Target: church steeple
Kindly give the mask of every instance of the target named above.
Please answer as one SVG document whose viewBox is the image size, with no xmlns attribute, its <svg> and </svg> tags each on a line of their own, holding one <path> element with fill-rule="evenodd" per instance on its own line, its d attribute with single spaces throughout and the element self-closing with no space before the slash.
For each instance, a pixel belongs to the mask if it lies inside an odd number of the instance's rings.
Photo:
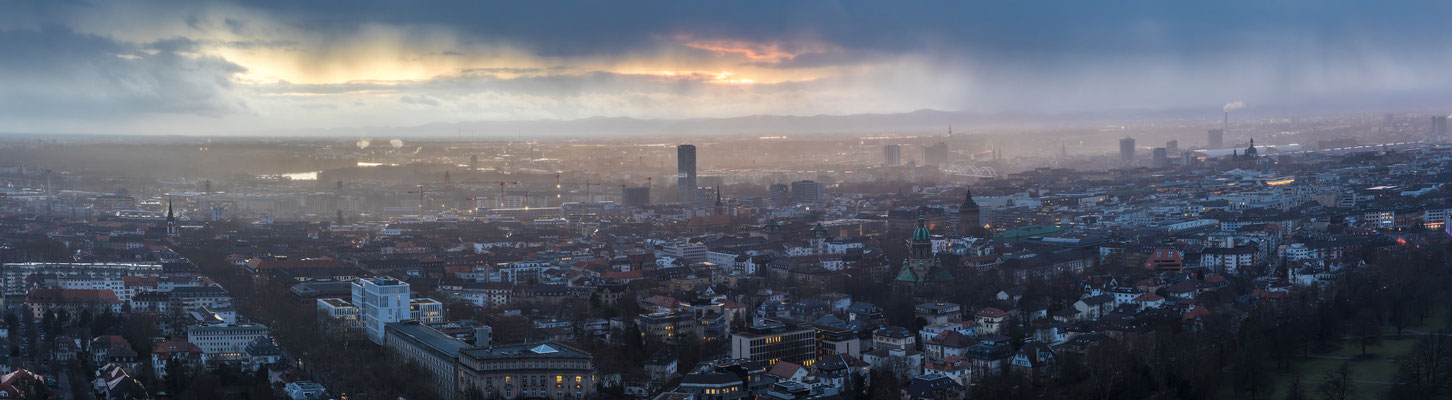
<svg viewBox="0 0 1452 400">
<path fill-rule="evenodd" d="M 168 201 L 166 223 L 166 232 L 169 237 L 177 237 L 179 234 L 177 226 L 171 197 L 168 197 Z"/>
<path fill-rule="evenodd" d="M 973 200 L 970 188 L 965 188 L 965 198 L 959 209 L 957 228 L 957 232 L 969 237 L 982 238 L 986 238 L 986 233 L 981 224 L 980 213 L 980 206 Z"/>
<path fill-rule="evenodd" d="M 716 199 L 714 205 L 714 215 L 724 215 L 724 207 L 722 202 L 721 191 L 720 187 L 718 185 L 716 188 Z"/>
</svg>

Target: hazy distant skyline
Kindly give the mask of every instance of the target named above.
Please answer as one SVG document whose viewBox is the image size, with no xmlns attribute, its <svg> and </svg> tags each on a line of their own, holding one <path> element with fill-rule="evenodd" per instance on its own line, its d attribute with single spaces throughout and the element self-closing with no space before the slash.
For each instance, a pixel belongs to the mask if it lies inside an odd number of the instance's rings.
<svg viewBox="0 0 1452 400">
<path fill-rule="evenodd" d="M 1210 111 L 1231 100 L 1252 105 L 1441 106 L 1452 87 L 1452 2 L 1426 1 L 1016 2 L 537 2 L 241 1 L 143 2 L 17 1 L 0 3 L 0 132 L 37 132 L 241 134 L 262 131 L 486 121 L 623 117 L 657 119 L 904 112 L 927 109 L 989 113 L 1045 113 L 1146 112 L 1203 107 Z"/>
</svg>

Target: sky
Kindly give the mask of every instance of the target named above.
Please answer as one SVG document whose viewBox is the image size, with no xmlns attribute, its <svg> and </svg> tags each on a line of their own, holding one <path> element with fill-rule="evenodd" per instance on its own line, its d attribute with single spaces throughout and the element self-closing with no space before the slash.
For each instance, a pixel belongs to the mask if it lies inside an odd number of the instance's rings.
<svg viewBox="0 0 1452 400">
<path fill-rule="evenodd" d="M 1204 108 L 1212 118 L 1226 102 L 1243 101 L 1248 107 L 1335 104 L 1359 107 L 1447 105 L 1452 79 L 1452 1 L 1253 0 L 1193 1 L 534 1 L 52 1 L 0 0 L 0 132 L 115 133 L 228 135 L 370 126 L 397 127 L 464 121 L 563 120 L 599 117 L 666 119 L 907 112 L 924 109 L 994 114 L 1115 113 Z"/>
</svg>

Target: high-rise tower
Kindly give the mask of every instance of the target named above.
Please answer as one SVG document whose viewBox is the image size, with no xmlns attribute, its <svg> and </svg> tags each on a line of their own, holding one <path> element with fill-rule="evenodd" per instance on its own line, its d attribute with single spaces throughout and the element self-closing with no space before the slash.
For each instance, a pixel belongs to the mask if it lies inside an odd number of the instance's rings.
<svg viewBox="0 0 1452 400">
<path fill-rule="evenodd" d="M 678 146 L 677 153 L 678 164 L 677 185 L 677 202 L 684 203 L 694 203 L 696 200 L 697 178 L 697 167 L 696 148 L 694 145 L 687 144 Z"/>
<path fill-rule="evenodd" d="M 901 146 L 896 144 L 891 144 L 883 146 L 884 166 L 897 166 L 901 165 Z"/>
</svg>

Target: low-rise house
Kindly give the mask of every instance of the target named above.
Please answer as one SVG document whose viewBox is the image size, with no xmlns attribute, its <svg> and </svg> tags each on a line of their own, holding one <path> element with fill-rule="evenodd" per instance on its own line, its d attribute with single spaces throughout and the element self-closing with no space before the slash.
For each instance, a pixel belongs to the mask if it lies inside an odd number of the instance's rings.
<svg viewBox="0 0 1452 400">
<path fill-rule="evenodd" d="M 906 400 L 927 400 L 956 399 L 964 397 L 965 388 L 948 376 L 940 374 L 931 374 L 913 378 L 901 392 L 900 398 Z"/>
<path fill-rule="evenodd" d="M 179 368 L 184 368 L 189 371 L 194 371 L 203 367 L 207 358 L 201 348 L 191 343 L 181 339 L 171 339 L 156 345 L 151 354 L 153 373 L 155 377 L 162 378 L 167 375 L 171 365 L 175 365 Z"/>
<path fill-rule="evenodd" d="M 1109 294 L 1101 294 L 1101 295 L 1086 297 L 1075 302 L 1073 306 L 1079 313 L 1080 317 L 1089 320 L 1096 320 L 1114 310 L 1115 304 L 1114 296 Z"/>
<path fill-rule="evenodd" d="M 877 329 L 873 332 L 873 349 L 877 350 L 886 349 L 904 349 L 908 350 L 916 348 L 916 337 L 905 328 L 893 326 L 885 326 Z"/>
<path fill-rule="evenodd" d="M 1038 342 L 1027 342 L 1019 349 L 1010 362 L 1012 370 L 1023 374 L 1033 380 L 1038 381 L 1047 377 L 1053 366 L 1055 359 L 1055 355 L 1048 345 Z"/>
<path fill-rule="evenodd" d="M 920 351 L 894 348 L 880 348 L 863 354 L 863 360 L 875 370 L 883 370 L 904 378 L 911 378 L 922 374 L 923 356 Z"/>
<path fill-rule="evenodd" d="M 987 334 L 993 334 L 997 333 L 1002 329 L 1002 325 L 1009 315 L 1008 313 L 1000 309 L 992 307 L 988 307 L 975 312 L 975 321 L 978 323 L 980 332 Z"/>
<path fill-rule="evenodd" d="M 926 375 L 938 374 L 946 376 L 956 382 L 963 387 L 969 387 L 972 379 L 971 363 L 963 357 L 949 357 L 947 358 L 928 361 L 924 367 L 924 371 Z"/>
<path fill-rule="evenodd" d="M 969 347 L 966 353 L 966 358 L 970 361 L 973 374 L 975 378 L 996 375 L 1002 373 L 1007 366 L 1014 353 L 1009 337 L 998 335 L 991 335 L 980 338 L 979 343 Z"/>
</svg>

